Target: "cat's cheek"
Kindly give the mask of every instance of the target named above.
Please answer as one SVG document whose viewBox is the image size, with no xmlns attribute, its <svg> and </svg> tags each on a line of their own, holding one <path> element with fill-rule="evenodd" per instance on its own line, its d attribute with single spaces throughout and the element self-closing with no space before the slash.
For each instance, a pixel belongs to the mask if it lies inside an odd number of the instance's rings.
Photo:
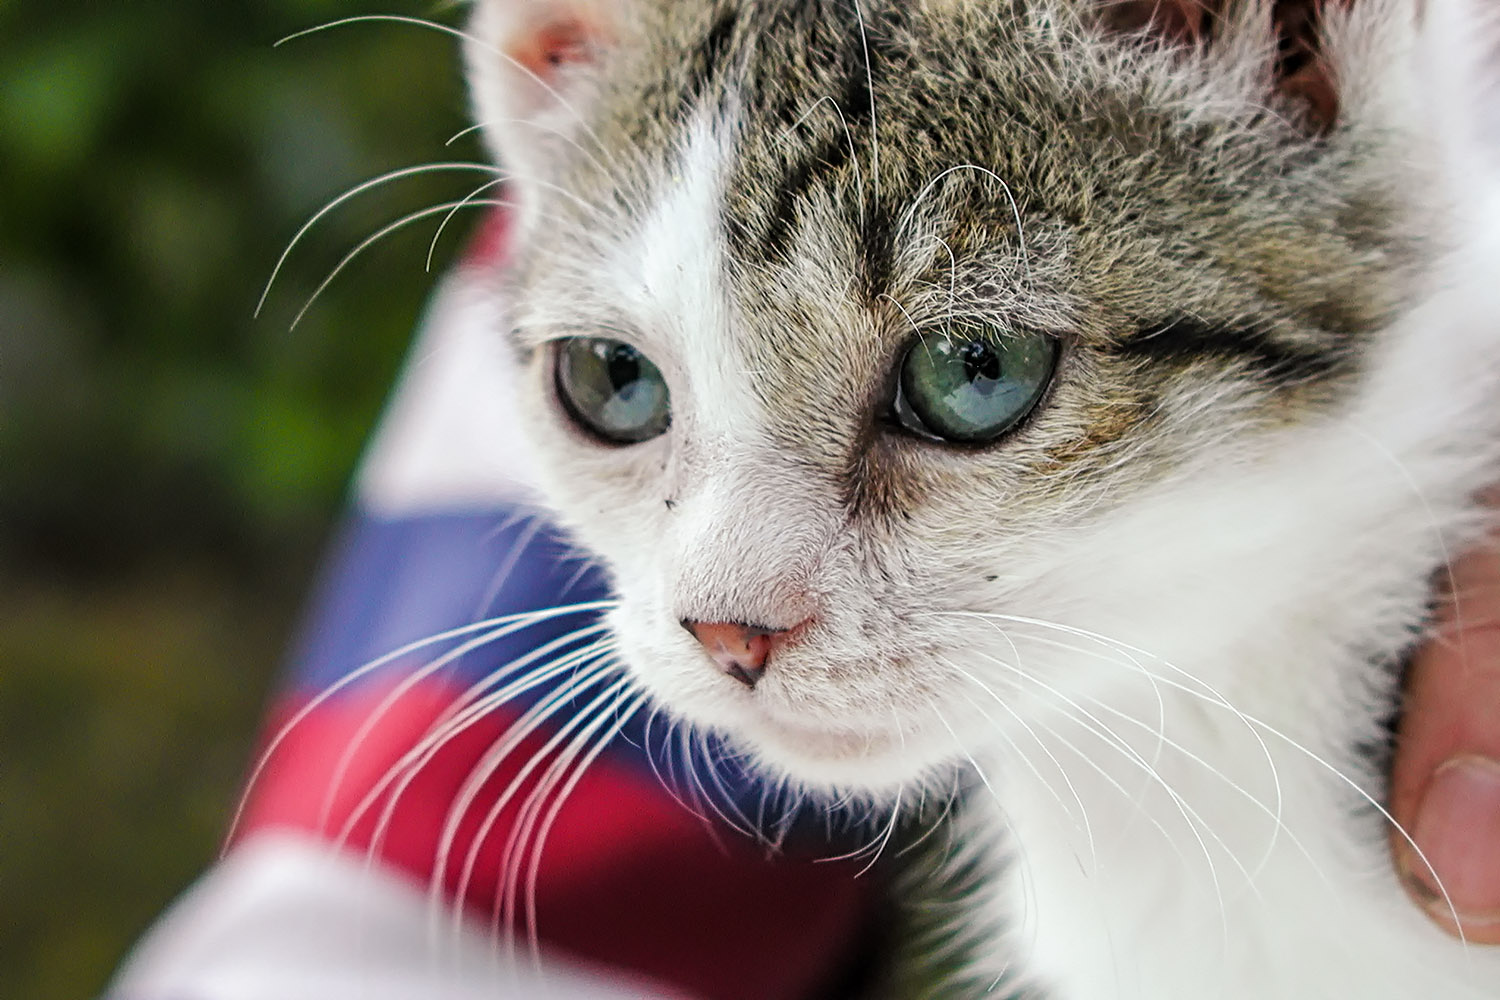
<svg viewBox="0 0 1500 1000">
<path fill-rule="evenodd" d="M 535 457 L 537 488 L 557 517 L 586 551 L 601 557 L 616 575 L 629 572 L 638 581 L 658 572 L 653 564 L 637 565 L 632 555 L 655 553 L 670 512 L 659 497 L 661 471 L 670 456 L 671 431 L 658 438 L 624 448 L 602 445 L 572 426 L 552 394 L 538 391 L 528 402 L 528 415 L 521 431 Z"/>
</svg>

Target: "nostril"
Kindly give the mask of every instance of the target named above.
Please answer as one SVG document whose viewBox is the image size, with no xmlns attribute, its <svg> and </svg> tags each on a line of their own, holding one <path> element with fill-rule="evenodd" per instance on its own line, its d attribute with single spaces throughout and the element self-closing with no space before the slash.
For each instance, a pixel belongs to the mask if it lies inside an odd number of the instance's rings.
<svg viewBox="0 0 1500 1000">
<path fill-rule="evenodd" d="M 726 665 L 720 664 L 728 675 L 752 689 L 756 686 L 765 669 L 764 665 L 753 667 L 737 662 L 732 662 Z"/>
<path fill-rule="evenodd" d="M 753 688 L 764 674 L 772 645 L 771 637 L 786 630 L 767 628 L 732 622 L 701 622 L 685 619 L 681 623 L 696 639 L 714 661 L 725 673 L 749 687 Z"/>
</svg>

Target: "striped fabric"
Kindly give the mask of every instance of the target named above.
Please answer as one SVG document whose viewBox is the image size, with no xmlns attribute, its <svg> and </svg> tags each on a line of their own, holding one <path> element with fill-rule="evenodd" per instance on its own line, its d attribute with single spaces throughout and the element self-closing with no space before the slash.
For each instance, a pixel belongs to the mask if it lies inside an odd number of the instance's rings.
<svg viewBox="0 0 1500 1000">
<path fill-rule="evenodd" d="M 848 862 L 819 862 L 837 849 L 793 829 L 775 858 L 761 843 L 710 817 L 716 812 L 755 815 L 762 791 L 731 765 L 700 752 L 693 783 L 661 718 L 644 705 L 626 720 L 615 702 L 617 678 L 590 649 L 608 587 L 529 504 L 527 459 L 513 433 L 493 277 L 503 255 L 504 222 L 497 219 L 439 292 L 361 472 L 346 525 L 333 550 L 266 733 L 266 749 L 226 856 L 160 923 L 122 970 L 112 1000 L 328 1000 L 671 997 L 704 1000 L 783 1000 L 846 996 L 871 936 L 878 886 Z M 561 804 L 530 794 L 551 778 L 568 780 L 558 753 L 623 723 Z M 553 711 L 523 740 L 508 739 L 519 723 Z M 551 825 L 542 854 L 530 850 L 542 825 Z M 710 791 L 714 808 L 688 808 Z M 582 606 L 566 614 L 544 613 L 560 604 Z"/>
</svg>

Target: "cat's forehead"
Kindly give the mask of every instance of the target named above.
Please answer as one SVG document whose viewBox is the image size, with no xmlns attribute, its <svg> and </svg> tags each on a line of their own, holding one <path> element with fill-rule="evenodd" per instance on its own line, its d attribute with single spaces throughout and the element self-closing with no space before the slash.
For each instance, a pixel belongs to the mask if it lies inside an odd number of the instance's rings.
<svg viewBox="0 0 1500 1000">
<path fill-rule="evenodd" d="M 707 286 L 735 304 L 737 321 L 717 331 L 739 344 L 756 370 L 770 375 L 778 366 L 805 372 L 820 353 L 856 358 L 881 353 L 936 313 L 979 308 L 1033 325 L 1059 322 L 1066 305 L 1043 250 L 1062 255 L 1061 229 L 1028 204 L 1035 232 L 1028 241 L 1021 203 L 1007 179 L 1009 154 L 998 155 L 984 113 L 958 127 L 952 116 L 927 117 L 924 100 L 950 104 L 972 81 L 941 78 L 944 57 L 935 49 L 929 98 L 918 95 L 911 60 L 892 49 L 897 32 L 912 30 L 879 4 L 813 3 L 793 5 L 738 3 L 666 6 L 648 38 L 609 66 L 609 84 L 591 131 L 606 155 L 577 157 L 568 165 L 564 192 L 549 208 L 566 222 L 542 240 L 562 249 L 543 254 L 540 269 L 565 282 L 583 278 L 603 255 L 617 281 L 632 284 L 623 299 L 644 308 L 634 293 L 649 288 L 670 299 L 686 299 L 685 288 L 669 289 L 674 272 L 683 286 Z M 1070 197 L 1054 176 L 1049 200 Z"/>
<path fill-rule="evenodd" d="M 626 233 L 673 194 L 684 168 L 700 169 L 703 128 L 714 131 L 717 197 L 700 222 L 718 227 L 726 270 L 742 297 L 827 302 L 830 289 L 867 309 L 891 296 L 911 310 L 930 288 L 944 284 L 950 301 L 1014 312 L 1020 324 L 1065 321 L 1081 336 L 1167 319 L 1151 314 L 1166 299 L 1210 320 L 1255 314 L 1275 324 L 1339 333 L 1372 327 L 1380 318 L 1370 273 L 1394 238 L 1395 191 L 1365 182 L 1358 165 L 1306 143 L 1267 113 L 1212 118 L 1143 63 L 1076 35 L 1062 42 L 1037 25 L 1035 5 L 810 1 L 796 4 L 734 2 L 665 4 L 609 65 L 589 140 L 603 154 L 573 157 L 561 183 L 613 225 L 579 217 L 578 231 Z M 1079 303 L 1096 315 L 1066 314 Z"/>
</svg>

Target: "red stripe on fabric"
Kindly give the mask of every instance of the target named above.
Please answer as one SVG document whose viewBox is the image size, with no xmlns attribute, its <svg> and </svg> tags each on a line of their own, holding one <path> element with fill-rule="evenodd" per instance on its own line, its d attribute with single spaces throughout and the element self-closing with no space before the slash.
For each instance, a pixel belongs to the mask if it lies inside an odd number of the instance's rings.
<svg viewBox="0 0 1500 1000">
<path fill-rule="evenodd" d="M 538 931 L 546 944 L 682 987 L 707 1000 L 790 1000 L 814 995 L 851 955 L 875 899 L 873 882 L 853 879 L 851 865 L 767 859 L 762 849 L 731 832 L 711 833 L 648 773 L 605 755 L 589 769 L 561 810 L 542 855 L 537 886 Z M 393 805 L 390 788 L 360 817 L 354 813 L 451 705 L 458 691 L 438 682 L 419 685 L 399 699 L 370 727 L 368 721 L 386 692 L 344 693 L 319 708 L 285 738 L 253 793 L 242 835 L 272 828 L 292 828 L 332 839 L 347 829 L 349 850 L 367 852 L 427 884 L 454 803 L 465 782 L 515 720 L 515 714 L 493 713 L 451 739 L 416 772 Z M 476 862 L 463 894 L 464 905 L 484 922 L 493 919 L 505 846 L 545 764 L 523 779 L 519 774 L 551 734 L 534 735 L 495 768 L 456 827 L 443 886 L 452 899 L 471 851 Z M 515 782 L 517 790 L 481 844 L 475 846 L 485 816 Z M 355 752 L 345 755 L 354 737 L 368 727 Z M 387 828 L 377 844 L 373 835 L 383 815 Z M 330 796 L 331 781 L 341 768 L 344 775 Z"/>
</svg>

